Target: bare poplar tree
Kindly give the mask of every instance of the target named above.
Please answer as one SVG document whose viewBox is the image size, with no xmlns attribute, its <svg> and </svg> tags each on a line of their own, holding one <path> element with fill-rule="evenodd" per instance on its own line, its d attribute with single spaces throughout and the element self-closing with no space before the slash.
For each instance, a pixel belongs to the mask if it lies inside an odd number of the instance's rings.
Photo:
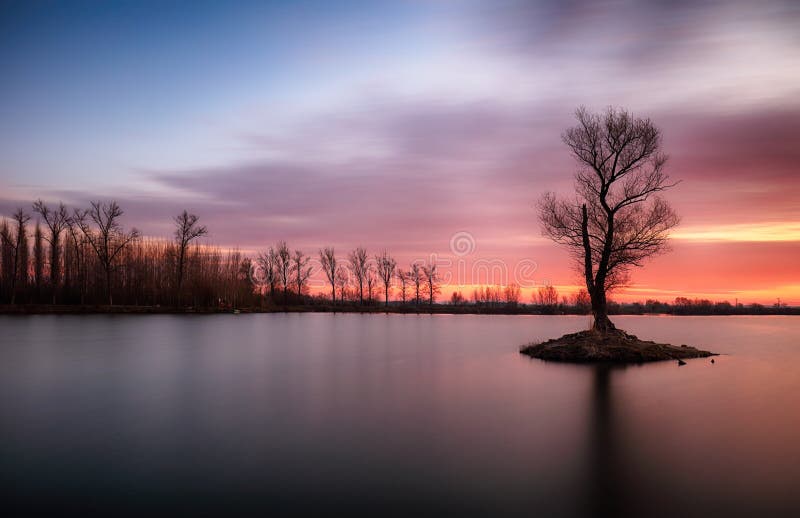
<svg viewBox="0 0 800 518">
<path fill-rule="evenodd" d="M 394 258 L 391 257 L 385 249 L 380 255 L 376 255 L 375 258 L 377 267 L 377 271 L 384 288 L 385 300 L 385 305 L 387 308 L 391 282 L 394 277 L 397 263 Z"/>
<path fill-rule="evenodd" d="M 295 250 L 291 263 L 291 270 L 295 287 L 298 297 L 302 296 L 305 286 L 313 271 L 313 267 L 307 266 L 311 258 L 299 250 Z"/>
<path fill-rule="evenodd" d="M 265 252 L 258 253 L 257 261 L 263 273 L 263 279 L 269 288 L 270 299 L 274 302 L 275 298 L 275 288 L 277 283 L 278 271 L 278 257 L 275 248 L 271 247 Z"/>
<path fill-rule="evenodd" d="M 37 220 L 34 231 L 33 262 L 33 267 L 34 281 L 37 292 L 36 294 L 39 298 L 43 279 L 44 271 L 44 254 L 43 237 L 40 222 Z"/>
<path fill-rule="evenodd" d="M 198 216 L 188 213 L 185 209 L 183 212 L 173 218 L 176 227 L 174 232 L 175 242 L 178 248 L 177 266 L 176 299 L 180 303 L 181 290 L 184 278 L 185 268 L 189 246 L 192 241 L 203 236 L 207 235 L 208 231 L 206 226 L 198 224 Z"/>
<path fill-rule="evenodd" d="M 422 269 L 419 264 L 412 263 L 411 268 L 409 273 L 409 277 L 411 282 L 414 287 L 415 297 L 415 304 L 419 306 L 420 300 L 421 287 L 424 279 Z"/>
<path fill-rule="evenodd" d="M 284 302 L 285 302 L 290 280 L 291 256 L 287 243 L 284 241 L 279 241 L 276 248 L 276 264 L 278 275 L 278 280 L 280 281 L 282 289 Z"/>
<path fill-rule="evenodd" d="M 402 269 L 397 269 L 397 277 L 399 281 L 400 285 L 400 291 L 402 304 L 405 305 L 407 300 L 407 294 L 409 286 L 410 279 L 409 278 L 409 273 Z"/>
<path fill-rule="evenodd" d="M 15 304 L 16 300 L 16 294 L 19 283 L 24 286 L 27 282 L 27 230 L 26 226 L 31 217 L 21 207 L 13 214 L 12 218 L 16 224 L 16 228 L 13 232 L 4 221 L 0 235 L 8 254 L 8 264 L 3 267 L 10 267 L 7 277 L 10 282 L 10 300 L 11 304 Z"/>
<path fill-rule="evenodd" d="M 336 302 L 336 283 L 337 261 L 335 255 L 334 247 L 325 247 L 319 250 L 319 255 L 322 267 L 323 270 L 331 286 L 332 302 L 334 305 Z"/>
<path fill-rule="evenodd" d="M 363 247 L 359 247 L 348 254 L 349 266 L 358 286 L 359 292 L 359 298 L 360 304 L 364 304 L 363 289 L 367 276 L 368 264 L 367 266 L 368 258 L 367 251 Z"/>
<path fill-rule="evenodd" d="M 440 288 L 438 284 L 438 273 L 436 264 L 432 262 L 430 265 L 423 266 L 422 269 L 424 276 L 425 288 L 429 298 L 429 305 L 432 305 L 436 295 L 440 292 Z"/>
<path fill-rule="evenodd" d="M 368 295 L 367 302 L 371 305 L 375 299 L 374 296 L 374 292 L 377 285 L 378 279 L 376 272 L 375 266 L 371 264 L 367 264 L 365 275 L 365 282 L 367 286 L 367 293 Z"/>
<path fill-rule="evenodd" d="M 97 200 L 96 202 L 91 202 L 91 206 L 88 210 L 77 213 L 77 223 L 83 234 L 99 260 L 105 274 L 107 300 L 109 305 L 113 305 L 112 290 L 112 275 L 115 269 L 117 257 L 130 243 L 139 237 L 139 231 L 134 228 L 126 233 L 118 220 L 124 213 L 115 200 L 105 204 Z M 92 229 L 86 217 L 93 221 L 97 229 Z"/>
<path fill-rule="evenodd" d="M 582 107 L 576 111 L 577 125 L 567 130 L 562 137 L 579 166 L 575 179 L 576 198 L 562 201 L 552 193 L 545 193 L 539 201 L 539 217 L 543 227 L 543 234 L 570 249 L 580 267 L 590 296 L 595 330 L 603 333 L 613 331 L 615 327 L 608 317 L 606 293 L 628 281 L 630 268 L 643 265 L 644 260 L 666 250 L 669 230 L 680 221 L 668 203 L 656 194 L 672 186 L 664 169 L 667 158 L 661 151 L 661 133 L 649 119 L 633 118 L 627 111 L 610 108 L 603 114 L 594 114 Z"/>
<path fill-rule="evenodd" d="M 60 282 L 61 264 L 60 266 L 61 246 L 61 235 L 63 231 L 68 225 L 69 218 L 66 207 L 60 202 L 58 208 L 51 209 L 40 199 L 33 203 L 33 210 L 41 216 L 45 223 L 49 231 L 49 236 L 45 237 L 50 247 L 50 282 L 54 289 Z M 55 290 L 53 295 L 55 303 Z"/>
<path fill-rule="evenodd" d="M 335 275 L 335 282 L 339 289 L 340 295 L 340 299 L 344 304 L 346 293 L 346 291 L 350 281 L 350 276 L 346 267 L 340 265 L 337 268 Z"/>
</svg>

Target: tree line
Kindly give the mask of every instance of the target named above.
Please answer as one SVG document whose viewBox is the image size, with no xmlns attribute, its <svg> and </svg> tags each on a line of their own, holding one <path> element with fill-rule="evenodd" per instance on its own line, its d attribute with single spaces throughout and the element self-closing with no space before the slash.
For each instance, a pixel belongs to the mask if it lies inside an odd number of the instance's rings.
<svg viewBox="0 0 800 518">
<path fill-rule="evenodd" d="M 39 304 L 188 306 L 204 308 L 262 306 L 266 304 L 292 305 L 319 302 L 320 297 L 311 295 L 308 285 L 313 273 L 312 256 L 281 241 L 250 259 L 237 249 L 225 251 L 200 242 L 209 232 L 196 215 L 184 210 L 173 218 L 174 230 L 172 239 L 145 238 L 136 228 L 124 228 L 121 219 L 125 213 L 116 201 L 90 203 L 89 207 L 69 210 L 62 202 L 52 206 L 38 199 L 28 211 L 22 208 L 0 222 L 0 304 Z M 436 264 L 411 263 L 406 270 L 385 250 L 371 257 L 365 248 L 359 246 L 340 259 L 332 246 L 318 250 L 319 265 L 329 284 L 331 304 L 377 305 L 380 294 L 385 307 L 389 305 L 391 293 L 396 290 L 399 304 L 432 305 L 440 291 L 440 280 Z"/>
</svg>

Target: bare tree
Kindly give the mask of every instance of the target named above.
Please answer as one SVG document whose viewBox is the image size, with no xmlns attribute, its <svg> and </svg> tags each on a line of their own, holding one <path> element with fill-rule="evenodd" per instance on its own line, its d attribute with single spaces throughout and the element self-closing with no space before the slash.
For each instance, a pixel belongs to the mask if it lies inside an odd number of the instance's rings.
<svg viewBox="0 0 800 518">
<path fill-rule="evenodd" d="M 4 221 L 0 232 L 0 236 L 7 251 L 7 258 L 4 262 L 9 264 L 4 264 L 4 269 L 9 267 L 9 271 L 4 273 L 10 284 L 10 300 L 11 304 L 15 304 L 16 300 L 16 293 L 19 285 L 25 286 L 27 283 L 27 269 L 28 265 L 27 244 L 27 230 L 26 226 L 31 217 L 20 208 L 13 214 L 12 218 L 16 224 L 16 228 L 13 232 Z"/>
<path fill-rule="evenodd" d="M 311 258 L 299 250 L 295 250 L 292 258 L 291 271 L 293 275 L 294 284 L 298 297 L 302 295 L 307 282 L 313 271 L 313 267 L 309 267 L 308 264 Z"/>
<path fill-rule="evenodd" d="M 346 267 L 340 265 L 337 268 L 335 274 L 335 282 L 339 289 L 340 295 L 340 299 L 344 304 L 346 291 L 350 281 L 350 276 Z"/>
<path fill-rule="evenodd" d="M 426 292 L 429 298 L 429 305 L 432 305 L 436 295 L 440 292 L 440 288 L 438 284 L 438 278 L 437 265 L 433 262 L 429 265 L 422 266 L 424 277 Z"/>
<path fill-rule="evenodd" d="M 415 304 L 418 305 L 420 304 L 420 299 L 421 287 L 424 280 L 424 276 L 422 270 L 419 264 L 413 263 L 412 262 L 411 267 L 409 274 L 410 281 L 414 287 L 415 299 Z"/>
<path fill-rule="evenodd" d="M 590 296 L 594 320 L 593 329 L 599 332 L 614 331 L 615 327 L 608 317 L 606 293 L 628 281 L 630 268 L 642 265 L 644 260 L 666 250 L 669 230 L 680 221 L 669 205 L 657 194 L 674 185 L 663 170 L 668 157 L 660 152 L 661 139 L 660 130 L 648 119 L 633 118 L 627 111 L 610 108 L 603 114 L 594 114 L 581 107 L 576 112 L 577 125 L 567 130 L 561 137 L 580 166 L 575 178 L 576 198 L 571 200 L 560 200 L 552 193 L 545 193 L 539 201 L 539 215 L 544 235 L 569 248 L 580 266 Z"/>
<path fill-rule="evenodd" d="M 375 301 L 374 293 L 376 289 L 377 285 L 378 279 L 375 266 L 372 264 L 368 264 L 366 268 L 365 277 L 365 282 L 367 286 L 367 295 L 368 293 L 367 303 L 371 305 Z"/>
<path fill-rule="evenodd" d="M 33 267 L 34 281 L 37 292 L 36 294 L 39 298 L 44 274 L 44 254 L 43 237 L 40 222 L 37 220 L 34 231 L 33 262 Z"/>
<path fill-rule="evenodd" d="M 378 275 L 384 287 L 385 301 L 385 306 L 388 307 L 388 301 L 391 283 L 395 273 L 397 263 L 394 258 L 391 257 L 385 249 L 380 255 L 376 255 L 375 257 Z"/>
<path fill-rule="evenodd" d="M 322 267 L 323 270 L 331 286 L 332 302 L 334 305 L 336 302 L 336 283 L 337 261 L 335 255 L 334 247 L 325 247 L 319 250 L 319 255 Z"/>
<path fill-rule="evenodd" d="M 555 307 L 558 303 L 558 291 L 554 286 L 547 284 L 538 288 L 537 293 L 537 301 L 538 305 L 546 307 Z"/>
<path fill-rule="evenodd" d="M 69 219 L 67 210 L 63 203 L 59 203 L 58 209 L 51 209 L 40 199 L 33 203 L 33 210 L 41 216 L 49 230 L 49 237 L 45 237 L 50 247 L 50 282 L 54 289 L 59 285 L 61 272 L 60 263 L 61 248 L 60 241 L 63 230 L 67 228 Z M 55 290 L 53 293 L 53 302 L 55 302 Z"/>
<path fill-rule="evenodd" d="M 276 250 L 276 264 L 278 275 L 278 280 L 280 281 L 282 289 L 284 302 L 285 302 L 290 280 L 291 256 L 287 243 L 284 241 L 279 241 Z"/>
<path fill-rule="evenodd" d="M 367 251 L 363 247 L 359 247 L 348 254 L 349 266 L 358 286 L 359 292 L 359 302 L 363 305 L 364 301 L 363 292 L 364 284 L 367 279 L 368 267 L 367 263 L 368 259 Z"/>
<path fill-rule="evenodd" d="M 180 304 L 181 290 L 184 278 L 184 273 L 187 257 L 187 253 L 189 245 L 192 241 L 206 235 L 208 231 L 206 226 L 198 224 L 198 216 L 188 213 L 185 209 L 183 212 L 173 218 L 176 227 L 174 234 L 176 244 L 178 248 L 177 267 L 176 298 Z"/>
<path fill-rule="evenodd" d="M 134 228 L 126 233 L 118 220 L 124 213 L 115 200 L 108 203 L 97 202 L 91 202 L 91 206 L 88 210 L 78 212 L 76 222 L 99 260 L 105 274 L 107 300 L 109 305 L 113 305 L 112 290 L 112 275 L 115 269 L 116 260 L 120 253 L 133 241 L 139 237 L 139 231 Z M 92 229 L 86 217 L 93 221 L 97 229 Z"/>
<path fill-rule="evenodd" d="M 400 285 L 400 291 L 402 304 L 405 305 L 406 303 L 410 279 L 409 277 L 409 273 L 402 269 L 397 269 L 397 277 L 399 281 Z"/>
<path fill-rule="evenodd" d="M 278 256 L 274 248 L 270 247 L 266 252 L 261 252 L 256 259 L 263 273 L 263 281 L 267 284 L 269 291 L 270 298 L 274 303 L 275 297 L 275 288 L 277 283 L 278 271 Z"/>
</svg>

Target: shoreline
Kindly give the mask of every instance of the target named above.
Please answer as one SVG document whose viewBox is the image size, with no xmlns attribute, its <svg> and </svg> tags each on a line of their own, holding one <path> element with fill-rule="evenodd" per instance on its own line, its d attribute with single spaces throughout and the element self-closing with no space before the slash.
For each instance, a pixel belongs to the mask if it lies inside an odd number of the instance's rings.
<svg viewBox="0 0 800 518">
<path fill-rule="evenodd" d="M 427 306 L 385 306 L 331 305 L 303 305 L 227 308 L 207 308 L 160 306 L 118 305 L 35 305 L 19 304 L 17 305 L 0 305 L 0 315 L 36 315 L 129 314 L 226 314 L 238 313 L 242 314 L 265 313 L 335 313 L 386 314 L 390 313 L 403 314 L 438 314 L 515 315 L 584 316 L 590 318 L 591 314 L 571 311 L 543 311 L 537 307 L 497 308 L 466 306 L 441 305 Z M 792 316 L 800 316 L 800 308 L 791 307 L 767 312 L 695 313 L 664 313 L 630 312 L 623 311 L 610 313 L 617 316 L 773 316 L 777 315 Z"/>
</svg>

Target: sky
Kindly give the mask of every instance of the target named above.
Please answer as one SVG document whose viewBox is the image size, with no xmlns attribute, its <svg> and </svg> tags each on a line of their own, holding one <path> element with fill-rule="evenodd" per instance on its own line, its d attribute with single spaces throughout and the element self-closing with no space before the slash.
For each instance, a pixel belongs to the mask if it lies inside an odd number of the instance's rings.
<svg viewBox="0 0 800 518">
<path fill-rule="evenodd" d="M 662 130 L 670 177 L 681 182 L 665 195 L 682 219 L 667 252 L 633 273 L 631 285 L 613 295 L 617 300 L 672 299 L 683 296 L 745 302 L 800 304 L 800 3 L 789 1 L 570 1 L 470 0 L 223 2 L 14 2 L 0 1 L 0 213 L 7 215 L 37 198 L 84 207 L 90 199 L 116 199 L 126 211 L 123 222 L 150 236 L 170 236 L 172 216 L 185 208 L 197 213 L 210 230 L 209 243 L 256 252 L 281 239 L 310 254 L 329 244 L 342 254 L 360 244 L 375 253 L 387 248 L 403 266 L 414 260 L 437 260 L 451 290 L 470 292 L 474 284 L 519 282 L 527 293 L 548 282 L 567 293 L 581 282 L 565 251 L 543 237 L 536 216 L 536 200 L 546 191 L 570 194 L 576 167 L 560 138 L 581 104 L 594 111 L 615 105 L 652 120 Z"/>
</svg>

